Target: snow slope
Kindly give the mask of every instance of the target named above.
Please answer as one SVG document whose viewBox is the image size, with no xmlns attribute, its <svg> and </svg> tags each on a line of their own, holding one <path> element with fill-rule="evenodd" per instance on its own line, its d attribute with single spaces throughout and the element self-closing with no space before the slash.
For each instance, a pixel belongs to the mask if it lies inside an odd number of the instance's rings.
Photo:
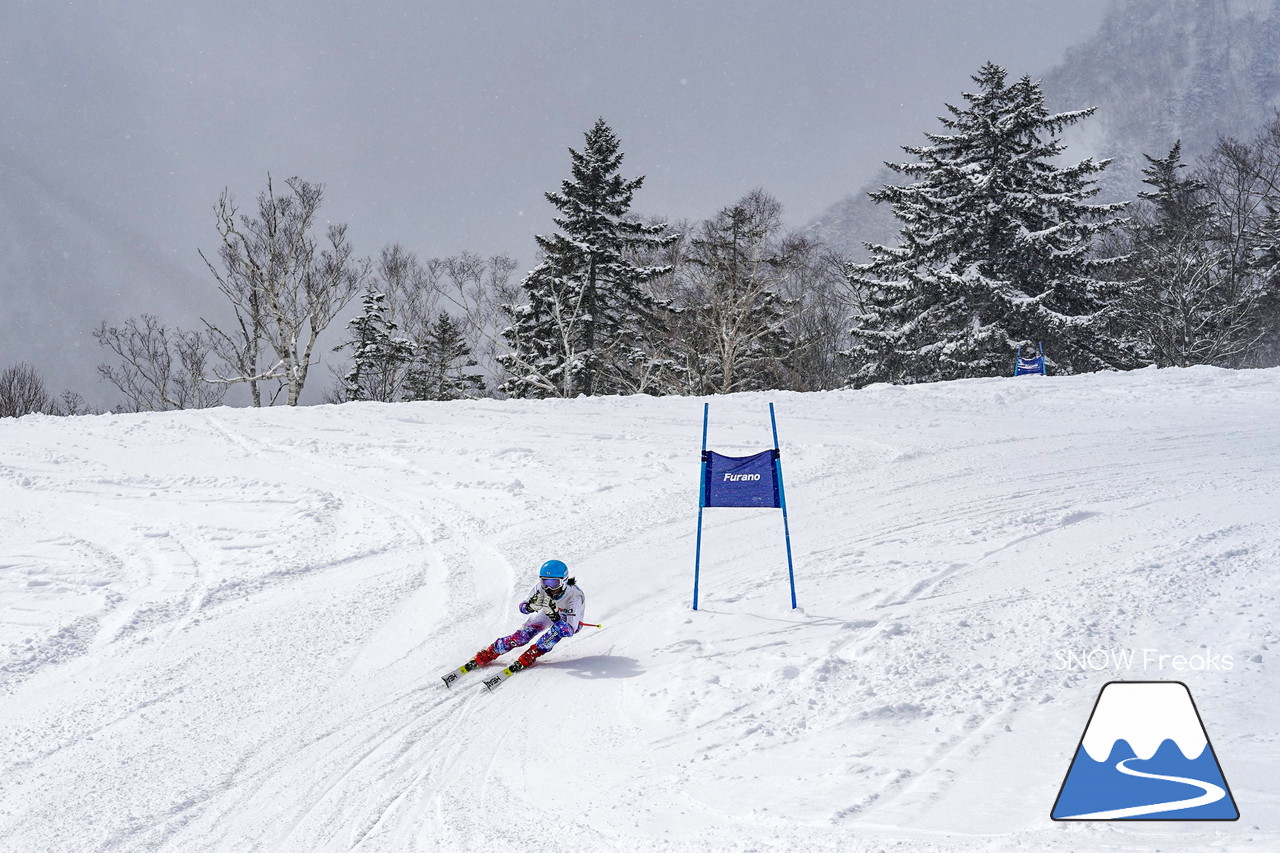
<svg viewBox="0 0 1280 853">
<path fill-rule="evenodd" d="M 702 399 L 636 398 L 343 406 L 0 421 L 0 851 L 744 850 L 1280 850 L 1280 686 L 1275 657 L 1280 515 L 1280 371 L 1229 372 L 1205 368 L 1057 378 L 999 379 L 811 394 L 747 394 L 711 399 L 710 448 L 740 456 L 770 446 L 767 402 L 776 402 L 801 609 L 790 610 L 780 516 L 776 510 L 707 510 L 700 611 L 690 611 Z M 1161 678 L 1188 684 L 1242 815 L 1238 823 L 1052 823 L 1048 815 L 1101 686 L 1110 680 Z M 492 694 L 474 680 L 447 691 L 437 676 L 518 623 L 515 603 L 546 558 L 566 559 L 586 592 L 589 628 Z"/>
</svg>

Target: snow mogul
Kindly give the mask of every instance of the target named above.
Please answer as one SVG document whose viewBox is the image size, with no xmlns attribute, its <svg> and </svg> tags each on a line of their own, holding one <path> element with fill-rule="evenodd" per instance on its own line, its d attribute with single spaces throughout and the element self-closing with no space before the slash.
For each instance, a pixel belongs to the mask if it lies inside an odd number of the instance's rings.
<svg viewBox="0 0 1280 853">
<path fill-rule="evenodd" d="M 530 666 L 540 657 L 551 650 L 560 640 L 572 636 L 580 630 L 585 606 L 585 595 L 574 579 L 568 576 L 568 568 L 564 562 L 553 559 L 545 562 L 540 568 L 538 582 L 531 588 L 530 593 L 519 605 L 519 612 L 530 616 L 520 628 L 510 635 L 498 639 L 475 655 L 462 669 L 467 670 L 487 664 L 508 651 L 526 645 L 542 631 L 536 642 L 520 655 L 512 670 L 518 670 Z"/>
</svg>

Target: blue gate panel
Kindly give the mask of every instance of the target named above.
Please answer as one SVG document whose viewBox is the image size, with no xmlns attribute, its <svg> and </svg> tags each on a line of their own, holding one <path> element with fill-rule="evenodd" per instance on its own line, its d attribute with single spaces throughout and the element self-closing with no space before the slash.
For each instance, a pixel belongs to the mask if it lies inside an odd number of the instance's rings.
<svg viewBox="0 0 1280 853">
<path fill-rule="evenodd" d="M 1044 356 L 1034 358 L 1030 359 L 1017 358 L 1016 363 L 1015 376 L 1031 374 L 1046 374 Z"/>
<path fill-rule="evenodd" d="M 778 450 L 772 449 L 751 456 L 743 457 L 729 457 L 707 450 L 704 455 L 705 475 L 702 507 L 767 507 L 777 508 L 781 506 L 777 476 Z"/>
</svg>

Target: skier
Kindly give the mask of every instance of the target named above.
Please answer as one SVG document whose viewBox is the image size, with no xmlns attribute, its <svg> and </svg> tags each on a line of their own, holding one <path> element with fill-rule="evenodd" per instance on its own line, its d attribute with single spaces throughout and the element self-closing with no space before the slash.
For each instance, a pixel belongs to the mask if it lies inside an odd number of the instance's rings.
<svg viewBox="0 0 1280 853">
<path fill-rule="evenodd" d="M 553 648 L 561 639 L 572 636 L 579 630 L 585 607 L 585 595 L 572 577 L 568 577 L 568 569 L 564 562 L 554 559 L 544 562 L 539 571 L 539 580 L 532 588 L 528 597 L 519 604 L 521 614 L 530 614 L 523 626 L 512 634 L 498 639 L 475 655 L 467 669 L 485 665 L 507 651 L 527 644 L 540 632 L 545 631 L 530 648 L 520 655 L 517 662 L 510 667 L 515 670 L 530 666 L 535 660 Z"/>
</svg>

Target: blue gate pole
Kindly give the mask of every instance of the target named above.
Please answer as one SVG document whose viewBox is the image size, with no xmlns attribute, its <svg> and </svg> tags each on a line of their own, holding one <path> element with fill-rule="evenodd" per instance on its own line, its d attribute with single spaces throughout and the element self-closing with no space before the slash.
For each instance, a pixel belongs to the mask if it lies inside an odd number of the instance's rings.
<svg viewBox="0 0 1280 853">
<path fill-rule="evenodd" d="M 779 497 L 784 523 L 784 534 L 785 538 L 792 609 L 797 608 L 791 545 L 789 534 L 789 527 L 780 460 L 780 450 L 777 433 L 774 404 L 770 402 L 769 407 L 775 450 L 775 472 L 778 485 Z"/>
<path fill-rule="evenodd" d="M 704 403 L 704 423 L 702 437 L 702 445 L 700 466 L 699 507 L 695 559 L 695 573 L 692 609 L 696 611 L 698 607 L 699 575 L 700 567 L 700 553 L 703 519 L 703 510 L 706 498 L 706 445 L 709 411 L 709 403 Z"/>
</svg>

